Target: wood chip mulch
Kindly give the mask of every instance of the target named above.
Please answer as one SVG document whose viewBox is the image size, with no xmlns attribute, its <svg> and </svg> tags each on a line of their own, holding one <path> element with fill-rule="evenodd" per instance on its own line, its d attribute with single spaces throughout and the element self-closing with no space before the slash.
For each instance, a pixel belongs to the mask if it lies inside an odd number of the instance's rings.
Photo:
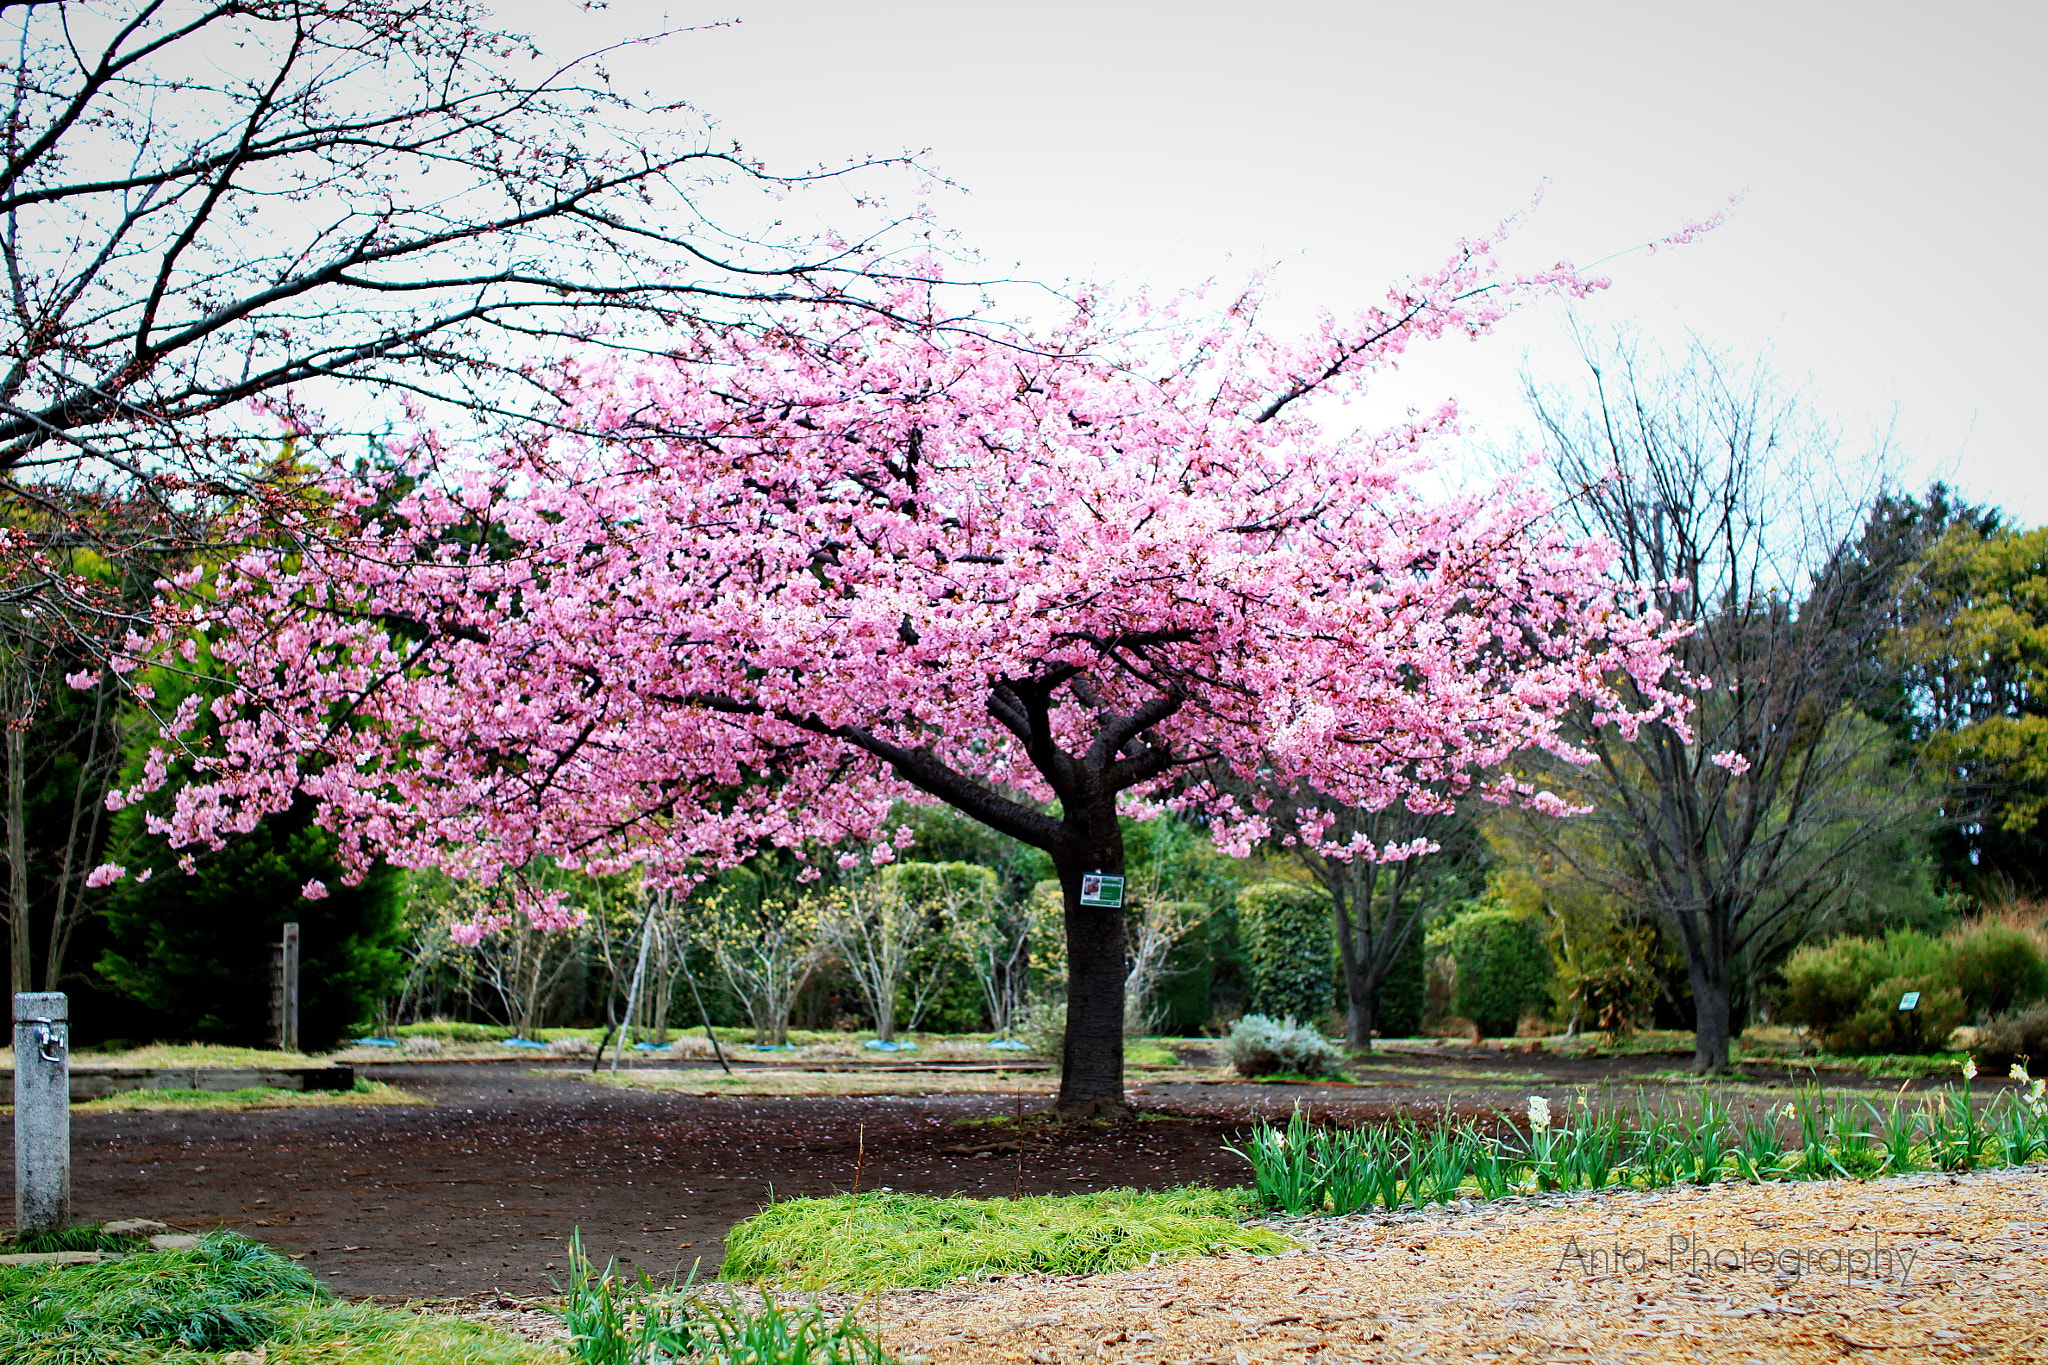
<svg viewBox="0 0 2048 1365">
<path fill-rule="evenodd" d="M 1511 1361 L 1900 1362 L 1955 1359 L 2048 1362 L 2048 1170 L 2038 1167 L 1964 1175 L 1716 1187 L 1466 1203 L 1419 1213 L 1270 1223 L 1309 1245 L 1279 1256 L 1200 1259 L 1101 1277 L 1026 1276 L 944 1290 L 895 1292 L 869 1300 L 859 1314 L 898 1355 L 934 1364 L 1109 1362 Z"/>
</svg>

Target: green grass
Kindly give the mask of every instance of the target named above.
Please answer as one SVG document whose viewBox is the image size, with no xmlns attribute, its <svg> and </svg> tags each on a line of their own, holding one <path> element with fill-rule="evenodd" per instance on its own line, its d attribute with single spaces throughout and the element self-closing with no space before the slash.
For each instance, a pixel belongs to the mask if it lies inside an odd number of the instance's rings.
<svg viewBox="0 0 2048 1365">
<path fill-rule="evenodd" d="M 299 1053 L 210 1044 L 153 1043 L 145 1046 L 116 1051 L 76 1051 L 72 1058 L 74 1064 L 82 1066 L 247 1068 L 299 1068 L 326 1065 L 326 1058 Z M 11 1051 L 0 1055 L 0 1064 L 10 1070 L 13 1064 Z"/>
<path fill-rule="evenodd" d="M 272 1249 L 233 1233 L 209 1234 L 193 1251 L 134 1251 L 118 1260 L 67 1267 L 0 1267 L 0 1360 L 14 1365 L 201 1365 L 231 1351 L 262 1351 L 268 1365 L 557 1365 L 561 1352 L 520 1342 L 477 1324 L 333 1301 L 312 1274 Z M 104 1244 L 92 1228 L 68 1229 L 54 1240 L 81 1243 L 57 1249 L 94 1249 L 82 1243 Z"/>
<path fill-rule="evenodd" d="M 102 1233 L 98 1224 L 78 1224 L 46 1232 L 18 1234 L 0 1240 L 0 1254 L 28 1254 L 73 1251 L 103 1251 L 126 1252 L 135 1250 L 142 1244 L 138 1239 Z"/>
<path fill-rule="evenodd" d="M 1913 1096 L 1836 1096 L 1808 1086 L 1790 1103 L 1737 1115 L 1725 1101 L 1726 1090 L 1711 1087 L 1674 1105 L 1669 1096 L 1622 1106 L 1559 1105 L 1531 1096 L 1525 1126 L 1487 1134 L 1471 1123 L 1425 1128 L 1413 1121 L 1349 1129 L 1317 1128 L 1297 1109 L 1283 1129 L 1261 1120 L 1238 1153 L 1251 1165 L 1258 1198 L 1265 1207 L 1289 1214 L 1348 1214 L 1369 1207 L 1427 1206 L 1469 1193 L 1483 1199 L 1552 1190 L 1649 1189 L 1739 1181 L 1852 1178 L 2025 1165 L 2048 1158 L 2048 1100 L 2038 1082 L 2022 1090 L 2003 1090 L 1988 1104 L 1978 1104 L 1967 1076 L 1962 1086 Z"/>
<path fill-rule="evenodd" d="M 304 1269 L 267 1247 L 234 1234 L 216 1232 L 190 1251 L 142 1251 L 117 1260 L 72 1267 L 0 1267 L 0 1359 L 15 1365 L 94 1365 L 143 1359 L 145 1347 L 180 1347 L 193 1353 L 253 1349 L 281 1332 L 285 1306 L 325 1300 L 327 1291 Z"/>
<path fill-rule="evenodd" d="M 721 1278 L 792 1284 L 802 1288 L 869 1290 L 903 1286 L 930 1287 L 960 1279 L 1033 1271 L 1066 1274 L 1108 1273 L 1159 1260 L 1234 1252 L 1271 1253 L 1293 1245 L 1274 1233 L 1238 1225 L 1246 1210 L 1245 1192 L 1186 1187 L 1158 1192 L 1122 1190 L 1080 1195 L 993 1199 L 940 1198 L 888 1192 L 793 1200 L 773 1205 L 730 1231 Z"/>
<path fill-rule="evenodd" d="M 157 1111 L 162 1110 L 246 1110 L 294 1107 L 324 1107 L 362 1105 L 420 1104 L 426 1101 L 395 1086 L 358 1077 L 352 1089 L 345 1091 L 305 1091 L 268 1087 L 249 1087 L 228 1091 L 161 1089 L 127 1091 L 71 1105 L 73 1113 Z"/>
<path fill-rule="evenodd" d="M 643 1273 L 632 1279 L 616 1276 L 613 1265 L 594 1273 L 577 1233 L 572 1235 L 569 1251 L 572 1275 L 558 1313 L 570 1335 L 570 1352 L 578 1365 L 665 1365 L 690 1358 L 711 1365 L 897 1365 L 893 1357 L 848 1314 L 832 1317 L 815 1304 L 786 1306 L 764 1291 L 757 1305 L 739 1298 L 691 1293 L 695 1273 L 684 1285 L 659 1286 Z"/>
<path fill-rule="evenodd" d="M 284 1312 L 280 1334 L 265 1345 L 265 1365 L 560 1365 L 568 1359 L 559 1349 L 524 1342 L 493 1328 L 454 1317 L 389 1310 L 368 1304 L 307 1305 Z"/>
<path fill-rule="evenodd" d="M 392 1085 L 359 1077 L 347 1091 L 311 1091 L 257 1086 L 225 1091 L 172 1088 L 125 1091 L 70 1105 L 73 1114 L 161 1111 L 221 1110 L 234 1111 L 276 1108 L 414 1104 L 429 1103 L 422 1098 Z M 10 1115 L 13 1107 L 0 1104 L 0 1116 Z"/>
<path fill-rule="evenodd" d="M 1899 1055 L 1895 1054 L 1857 1055 L 1820 1054 L 1810 1058 L 1790 1060 L 1785 1065 L 1796 1070 L 1810 1062 L 1817 1068 L 1850 1070 L 1873 1078 L 1907 1079 L 1936 1075 L 1954 1075 L 1969 1055 L 1962 1052 L 1942 1052 L 1929 1054 Z"/>
</svg>

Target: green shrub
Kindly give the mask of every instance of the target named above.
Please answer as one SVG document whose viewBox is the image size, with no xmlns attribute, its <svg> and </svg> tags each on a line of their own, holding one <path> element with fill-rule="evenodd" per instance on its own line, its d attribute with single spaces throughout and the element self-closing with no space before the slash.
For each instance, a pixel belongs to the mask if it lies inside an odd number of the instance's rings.
<svg viewBox="0 0 2048 1365">
<path fill-rule="evenodd" d="M 1544 1005 L 1548 996 L 1549 958 L 1537 923 L 1502 908 L 1479 908 L 1460 914 L 1449 927 L 1447 946 L 1456 968 L 1452 1013 L 1473 1020 L 1483 1033 L 1496 1036 L 1511 1033 L 1526 1010 Z"/>
<path fill-rule="evenodd" d="M 1300 1025 L 1292 1016 L 1277 1020 L 1256 1013 L 1238 1019 L 1224 1043 L 1224 1050 L 1238 1074 L 1248 1077 L 1272 1075 L 1324 1076 L 1336 1073 L 1342 1060 L 1336 1048 L 1315 1028 Z"/>
<path fill-rule="evenodd" d="M 1378 987 L 1374 1002 L 1375 1029 L 1382 1036 L 1392 1038 L 1412 1037 L 1420 1034 L 1425 1010 L 1425 932 L 1418 924 L 1390 964 Z"/>
<path fill-rule="evenodd" d="M 1830 1027 L 1821 1038 L 1831 1051 L 1853 1054 L 1922 1054 L 1943 1050 L 1950 1034 L 1966 1018 L 1963 997 L 1952 985 L 1928 986 L 1924 975 L 1890 977 L 1872 987 L 1856 1013 Z M 1898 1008 L 1903 997 L 1916 990 L 1920 994 L 1914 1010 Z"/>
<path fill-rule="evenodd" d="M 1825 945 L 1805 945 L 1793 951 L 1779 971 L 1786 988 L 1783 1009 L 1785 1020 L 1824 1032 L 1858 1011 L 1872 987 L 1890 974 L 1882 943 L 1848 935 Z"/>
<path fill-rule="evenodd" d="M 1243 1193 L 1189 1187 L 1157 1192 L 1122 1190 L 1091 1194 L 1003 1199 L 940 1198 L 889 1192 L 784 1201 L 731 1229 L 721 1279 L 785 1282 L 802 1287 L 860 1290 L 948 1284 L 959 1278 L 1038 1271 L 1067 1275 L 1106 1273 L 1168 1259 L 1233 1251 L 1277 1252 L 1293 1244 L 1271 1232 L 1241 1226 Z"/>
<path fill-rule="evenodd" d="M 1658 940 L 1654 928 L 1611 920 L 1582 927 L 1568 943 L 1561 936 L 1554 946 L 1552 994 L 1565 1017 L 1576 1020 L 1579 1027 L 1621 1037 L 1629 1035 L 1651 1015 L 1660 985 L 1657 963 Z"/>
<path fill-rule="evenodd" d="M 2004 1072 L 2015 1063 L 2026 1065 L 2037 1075 L 2048 1074 L 2048 1002 L 1996 1018 L 1979 1029 L 1972 1050 L 1981 1066 L 1988 1071 Z"/>
<path fill-rule="evenodd" d="M 2032 938 L 2021 930 L 1993 921 L 1981 921 L 1958 928 L 1947 937 L 1951 979 L 1961 995 L 1965 1008 L 1972 1017 L 1983 1018 L 2010 1013 L 2048 997 L 2048 963 Z"/>
<path fill-rule="evenodd" d="M 1824 946 L 1809 946 L 1795 951 L 1780 971 L 1786 985 L 1785 1015 L 1792 1022 L 1809 1026 L 1827 1050 L 1848 1053 L 1911 1053 L 1937 1051 L 1968 1012 L 1965 997 L 1953 982 L 1950 946 L 1914 930 L 1899 930 L 1879 942 L 1849 935 Z M 1903 995 L 1919 992 L 1918 1006 L 1911 1011 L 1898 1009 Z"/>
<path fill-rule="evenodd" d="M 1064 998 L 1042 997 L 1026 1003 L 1011 1032 L 1018 1041 L 1024 1042 L 1033 1054 L 1052 1063 L 1056 1071 L 1063 1065 L 1063 1047 L 1066 1029 L 1066 1003 Z"/>
<path fill-rule="evenodd" d="M 1243 887 L 1237 896 L 1240 935 L 1249 976 L 1248 1011 L 1274 1017 L 1289 1016 L 1314 1020 L 1329 1012 L 1335 1001 L 1333 910 L 1329 897 L 1318 889 L 1287 882 L 1267 881 Z"/>
</svg>

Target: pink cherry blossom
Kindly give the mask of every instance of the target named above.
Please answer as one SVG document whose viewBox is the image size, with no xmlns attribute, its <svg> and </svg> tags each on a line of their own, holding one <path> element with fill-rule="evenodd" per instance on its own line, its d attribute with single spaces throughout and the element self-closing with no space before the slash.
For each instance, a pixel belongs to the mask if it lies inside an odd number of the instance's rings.
<svg viewBox="0 0 2048 1365">
<path fill-rule="evenodd" d="M 1586 762 L 1559 732 L 1568 710 L 1630 732 L 1653 722 L 1684 729 L 1688 686 L 1667 653 L 1678 630 L 1617 574 L 1613 546 L 1565 534 L 1539 490 L 1517 479 L 1430 500 L 1413 479 L 1458 418 L 1450 404 L 1376 433 L 1328 429 L 1298 399 L 1355 396 L 1418 341 L 1482 333 L 1524 301 L 1596 287 L 1567 268 L 1513 276 L 1493 258 L 1499 234 L 1463 243 L 1443 269 L 1396 286 L 1379 307 L 1283 339 L 1259 331 L 1249 303 L 1206 315 L 1199 300 L 1086 300 L 1066 323 L 1033 337 L 951 319 L 928 284 L 905 283 L 887 316 L 830 301 L 751 330 L 684 334 L 667 358 L 572 361 L 559 374 L 562 428 L 602 435 L 449 453 L 426 431 L 406 449 L 412 480 L 331 478 L 325 502 L 286 527 L 285 550 L 255 549 L 164 589 L 156 633 L 122 662 L 165 661 L 201 625 L 225 684 L 202 737 L 196 697 L 163 727 L 197 775 L 149 825 L 181 845 L 212 846 L 309 797 L 355 878 L 375 855 L 490 885 L 534 857 L 681 885 L 764 848 L 864 845 L 876 865 L 901 847 L 883 821 L 905 795 L 947 802 L 1052 853 L 1064 883 L 1122 860 L 1113 812 L 1175 808 L 1207 824 L 1225 851 L 1247 854 L 1272 826 L 1204 774 L 1308 785 L 1349 806 L 1432 805 L 1465 793 L 1565 814 L 1561 798 L 1502 773 L 1527 747 Z M 169 779 L 166 750 L 112 803 L 134 801 Z M 1344 847 L 1337 856 L 1402 858 L 1417 850 Z M 1649 702 L 1632 711 L 1615 683 L 1626 675 Z M 513 922 L 494 911 L 462 934 Z"/>
</svg>

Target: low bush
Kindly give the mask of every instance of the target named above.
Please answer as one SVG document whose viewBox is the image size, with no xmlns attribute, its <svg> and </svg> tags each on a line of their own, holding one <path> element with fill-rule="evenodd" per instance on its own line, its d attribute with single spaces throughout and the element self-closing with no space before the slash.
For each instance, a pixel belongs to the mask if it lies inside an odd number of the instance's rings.
<svg viewBox="0 0 2048 1365">
<path fill-rule="evenodd" d="M 1224 1051 L 1234 1069 L 1244 1077 L 1275 1075 L 1323 1076 L 1337 1073 L 1342 1060 L 1339 1052 L 1317 1029 L 1300 1024 L 1292 1016 L 1279 1020 L 1257 1014 L 1240 1017 L 1224 1042 Z"/>
<path fill-rule="evenodd" d="M 1189 1187 L 1157 1192 L 1122 1190 L 1083 1195 L 972 1199 L 880 1192 L 780 1202 L 730 1230 L 721 1279 L 781 1282 L 808 1289 L 872 1290 L 949 1284 L 957 1279 L 1034 1271 L 1074 1275 L 1112 1272 L 1161 1260 L 1238 1251 L 1273 1253 L 1293 1245 L 1272 1232 L 1240 1226 L 1245 1196 L 1241 1193 Z"/>
<path fill-rule="evenodd" d="M 1965 926 L 1948 936 L 1951 979 L 1972 1017 L 1988 1018 L 2009 1013 L 2048 997 L 2048 962 L 2030 934 L 2010 925 L 1987 920 Z"/>
<path fill-rule="evenodd" d="M 1871 987 L 1857 1011 L 1824 1031 L 1823 1040 L 1831 1051 L 1848 1054 L 1922 1054 L 1940 1051 L 1955 1028 L 1966 1019 L 1963 995 L 1951 985 L 1928 985 L 1925 975 L 1898 976 L 1883 980 Z M 1917 991 L 1919 997 L 1913 1010 L 1900 1009 L 1900 1003 L 1908 994 Z"/>
<path fill-rule="evenodd" d="M 499 1042 L 510 1036 L 511 1031 L 504 1026 L 467 1022 L 437 1020 L 428 1022 L 397 1026 L 391 1029 L 387 1036 L 401 1040 L 412 1039 L 433 1039 L 456 1043 L 492 1043 Z"/>
<path fill-rule="evenodd" d="M 1015 1038 L 1026 1044 L 1032 1053 L 1052 1063 L 1056 1069 L 1062 1065 L 1066 1018 L 1066 1005 L 1063 999 L 1042 998 L 1028 1003 L 1020 1013 L 1012 1031 Z"/>
<path fill-rule="evenodd" d="M 2048 1073 L 2048 1003 L 2040 1003 L 2025 1010 L 1995 1018 L 1978 1030 L 1973 1050 L 1979 1064 L 1987 1071 L 2003 1072 L 2016 1063 L 2026 1065 L 2036 1074 Z"/>
<path fill-rule="evenodd" d="M 1808 1026 L 1827 1050 L 1846 1053 L 1922 1053 L 1940 1050 L 1951 1031 L 1970 1014 L 1970 1001 L 1954 982 L 1951 944 L 1912 930 L 1900 930 L 1878 941 L 1848 935 L 1825 945 L 1810 945 L 1794 951 L 1780 971 L 1786 986 L 1784 1014 L 1789 1021 Z M 1900 1010 L 1901 999 L 1916 991 L 1920 997 L 1915 1009 Z"/>
</svg>

